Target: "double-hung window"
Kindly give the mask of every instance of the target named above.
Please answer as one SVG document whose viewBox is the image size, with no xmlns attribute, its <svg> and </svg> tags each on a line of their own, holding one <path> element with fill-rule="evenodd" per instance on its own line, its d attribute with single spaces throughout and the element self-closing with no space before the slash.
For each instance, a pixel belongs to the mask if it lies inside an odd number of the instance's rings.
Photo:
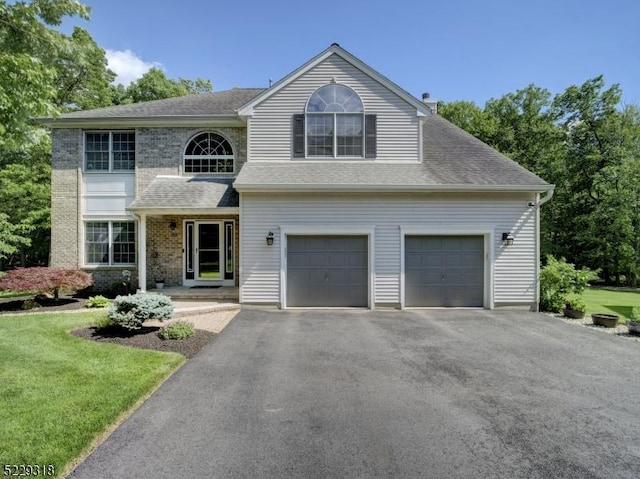
<svg viewBox="0 0 640 479">
<path fill-rule="evenodd" d="M 85 132 L 84 163 L 85 171 L 98 172 L 125 171 L 133 170 L 135 167 L 135 132 L 131 131 L 98 131 L 94 132 Z"/>
<path fill-rule="evenodd" d="M 306 129 L 307 157 L 363 157 L 364 147 L 364 109 L 362 101 L 355 91 L 346 86 L 338 84 L 330 84 L 317 89 L 309 99 L 306 108 Z"/>
<path fill-rule="evenodd" d="M 293 125 L 292 158 L 375 158 L 377 146 L 377 116 L 373 114 L 365 114 L 363 102 L 355 91 L 344 85 L 331 83 L 316 90 L 309 98 L 306 105 L 305 113 L 293 115 Z"/>
<path fill-rule="evenodd" d="M 89 221 L 85 223 L 85 263 L 88 265 L 129 265 L 134 264 L 136 260 L 135 247 L 135 222 L 129 221 Z"/>
</svg>

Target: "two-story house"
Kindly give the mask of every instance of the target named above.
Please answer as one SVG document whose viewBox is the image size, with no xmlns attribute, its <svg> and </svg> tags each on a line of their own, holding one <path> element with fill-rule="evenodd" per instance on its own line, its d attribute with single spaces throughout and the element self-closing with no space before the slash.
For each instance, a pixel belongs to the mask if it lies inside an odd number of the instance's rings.
<svg viewBox="0 0 640 479">
<path fill-rule="evenodd" d="M 266 89 L 240 89 L 71 113 L 42 121 L 52 129 L 52 266 L 78 267 L 92 272 L 99 288 L 119 279 L 123 269 L 132 270 L 141 290 L 151 288 L 160 275 L 170 287 L 238 285 L 240 303 L 276 304 L 281 307 L 376 307 L 467 306 L 472 307 L 537 306 L 540 207 L 553 193 L 553 186 L 437 115 L 434 101 L 420 101 L 335 43 L 284 78 Z"/>
</svg>

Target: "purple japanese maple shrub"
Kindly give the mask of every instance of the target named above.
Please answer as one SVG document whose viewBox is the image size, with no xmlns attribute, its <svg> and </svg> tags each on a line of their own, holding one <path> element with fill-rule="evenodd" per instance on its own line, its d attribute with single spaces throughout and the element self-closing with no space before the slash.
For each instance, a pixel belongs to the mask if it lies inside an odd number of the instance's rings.
<svg viewBox="0 0 640 479">
<path fill-rule="evenodd" d="M 57 301 L 61 291 L 77 291 L 85 288 L 93 284 L 93 279 L 91 275 L 81 270 L 77 269 L 42 267 L 31 267 L 29 268 L 18 268 L 8 271 L 4 276 L 0 277 L 0 290 L 8 290 L 16 292 L 34 292 L 39 294 L 46 293 L 51 293 Z"/>
</svg>

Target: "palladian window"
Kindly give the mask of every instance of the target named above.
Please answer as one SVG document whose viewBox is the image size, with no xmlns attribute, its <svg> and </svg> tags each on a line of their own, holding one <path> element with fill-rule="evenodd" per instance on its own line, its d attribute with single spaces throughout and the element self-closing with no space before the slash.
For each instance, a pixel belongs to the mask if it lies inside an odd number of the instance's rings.
<svg viewBox="0 0 640 479">
<path fill-rule="evenodd" d="M 234 173 L 234 162 L 235 158 L 229 141 L 217 133 L 205 132 L 197 135 L 191 139 L 186 148 L 184 158 L 184 173 Z"/>
<path fill-rule="evenodd" d="M 329 84 L 318 89 L 312 94 L 307 103 L 306 110 L 306 144 L 308 157 L 363 157 L 364 145 L 364 108 L 361 100 L 357 93 L 347 86 L 336 84 Z"/>
</svg>

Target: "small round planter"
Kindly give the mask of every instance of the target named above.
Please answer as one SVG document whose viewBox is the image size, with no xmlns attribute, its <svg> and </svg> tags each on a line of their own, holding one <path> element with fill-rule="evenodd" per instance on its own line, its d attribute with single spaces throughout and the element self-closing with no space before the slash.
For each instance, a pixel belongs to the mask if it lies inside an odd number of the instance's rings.
<svg viewBox="0 0 640 479">
<path fill-rule="evenodd" d="M 575 319 L 580 319 L 584 318 L 585 314 L 585 312 L 584 311 L 574 310 L 566 308 L 564 308 L 563 311 L 563 315 L 568 318 Z"/>
<path fill-rule="evenodd" d="M 640 322 L 636 321 L 628 321 L 626 324 L 628 328 L 629 333 L 633 335 L 640 335 Z"/>
<path fill-rule="evenodd" d="M 599 313 L 595 313 L 597 314 L 592 314 L 592 318 L 593 324 L 602 326 L 608 328 L 613 328 L 617 326 L 619 318 L 619 316 L 615 315 Z"/>
</svg>

